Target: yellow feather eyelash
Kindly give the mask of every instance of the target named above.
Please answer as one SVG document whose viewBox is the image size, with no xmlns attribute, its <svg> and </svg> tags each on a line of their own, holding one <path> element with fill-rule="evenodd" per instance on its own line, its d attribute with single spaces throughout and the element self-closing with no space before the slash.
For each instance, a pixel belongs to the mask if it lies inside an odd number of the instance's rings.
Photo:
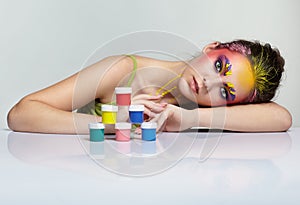
<svg viewBox="0 0 300 205">
<path fill-rule="evenodd" d="M 229 89 L 229 93 L 233 95 L 235 95 L 236 91 L 235 93 L 234 85 L 232 83 L 228 82 L 225 84 L 227 85 Z"/>
<path fill-rule="evenodd" d="M 226 71 L 224 75 L 227 76 L 232 75 L 231 66 L 231 64 L 230 63 L 226 63 L 225 67 L 227 71 Z"/>
<path fill-rule="evenodd" d="M 232 83 L 228 82 L 226 83 L 229 88 L 233 88 L 234 86 Z"/>
<path fill-rule="evenodd" d="M 232 71 L 231 70 L 227 70 L 229 71 L 225 72 L 225 76 L 227 76 L 232 75 Z"/>
</svg>

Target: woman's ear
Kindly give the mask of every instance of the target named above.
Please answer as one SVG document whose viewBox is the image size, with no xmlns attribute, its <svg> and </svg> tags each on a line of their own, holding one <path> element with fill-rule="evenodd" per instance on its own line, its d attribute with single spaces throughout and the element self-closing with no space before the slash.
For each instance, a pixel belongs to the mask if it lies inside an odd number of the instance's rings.
<svg viewBox="0 0 300 205">
<path fill-rule="evenodd" d="M 220 45 L 220 42 L 216 41 L 216 42 L 211 43 L 205 46 L 202 51 L 204 52 L 202 53 L 206 53 L 214 49 L 219 45 Z"/>
</svg>

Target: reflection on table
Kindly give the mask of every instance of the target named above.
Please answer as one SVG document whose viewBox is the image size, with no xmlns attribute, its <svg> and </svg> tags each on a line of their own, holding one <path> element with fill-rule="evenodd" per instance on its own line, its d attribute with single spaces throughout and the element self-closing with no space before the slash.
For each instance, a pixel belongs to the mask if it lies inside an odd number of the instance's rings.
<svg viewBox="0 0 300 205">
<path fill-rule="evenodd" d="M 229 170 L 233 167 L 246 171 L 243 173 L 251 172 L 251 168 L 257 165 L 261 168 L 266 167 L 276 169 L 271 160 L 287 153 L 291 146 L 291 139 L 287 132 L 275 133 L 236 133 L 211 131 L 209 132 L 159 133 L 156 141 L 151 142 L 143 141 L 137 137 L 128 142 L 121 142 L 115 141 L 113 135 L 107 135 L 105 142 L 89 142 L 89 135 L 63 135 L 41 134 L 10 132 L 8 139 L 8 149 L 12 155 L 21 160 L 30 163 L 76 171 L 84 172 L 96 175 L 100 168 L 102 173 L 107 171 L 122 175 L 131 176 L 144 176 L 157 174 L 167 170 L 170 172 L 178 170 L 187 170 L 192 166 L 191 172 L 195 174 L 204 172 L 209 169 L 211 173 L 219 172 L 222 177 L 228 170 L 228 174 L 234 174 Z M 90 163 L 92 158 L 94 163 Z"/>
</svg>

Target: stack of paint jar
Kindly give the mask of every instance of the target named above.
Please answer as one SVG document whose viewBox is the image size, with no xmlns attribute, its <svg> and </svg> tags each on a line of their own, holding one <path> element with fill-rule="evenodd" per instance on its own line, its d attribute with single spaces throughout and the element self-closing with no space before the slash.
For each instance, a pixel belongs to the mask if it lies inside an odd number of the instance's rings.
<svg viewBox="0 0 300 205">
<path fill-rule="evenodd" d="M 104 134 L 105 124 L 115 124 L 116 141 L 129 141 L 131 137 L 131 133 L 133 129 L 133 125 L 140 125 L 142 133 L 142 140 L 151 141 L 156 140 L 156 132 L 157 124 L 153 122 L 144 122 L 144 105 L 131 105 L 131 99 L 132 87 L 116 87 L 115 89 L 116 97 L 116 101 L 117 105 L 102 105 L 101 109 L 102 111 L 102 123 L 89 123 L 90 137 L 90 141 L 104 141 Z M 120 106 L 125 106 L 122 108 L 128 108 L 130 123 L 126 122 L 117 122 L 117 114 Z"/>
</svg>

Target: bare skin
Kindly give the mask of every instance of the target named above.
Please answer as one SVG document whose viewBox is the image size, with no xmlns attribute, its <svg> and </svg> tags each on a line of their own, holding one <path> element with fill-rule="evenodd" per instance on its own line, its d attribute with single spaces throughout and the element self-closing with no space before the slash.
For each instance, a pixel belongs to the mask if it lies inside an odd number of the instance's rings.
<svg viewBox="0 0 300 205">
<path fill-rule="evenodd" d="M 189 84 L 190 74 L 195 75 L 200 86 L 203 72 L 182 61 L 165 61 L 137 56 L 138 67 L 135 79 L 132 84 L 133 93 L 132 104 L 145 104 L 145 113 L 149 120 L 158 122 L 159 128 L 165 131 L 179 131 L 195 126 L 220 128 L 233 131 L 252 132 L 264 132 L 285 131 L 290 128 L 292 121 L 290 113 L 283 107 L 273 102 L 261 104 L 254 104 L 197 108 L 192 110 L 184 109 L 176 105 L 192 101 L 204 105 L 215 103 L 216 106 L 224 103 L 226 99 L 220 99 L 219 87 L 225 82 L 230 81 L 235 85 L 236 93 L 236 98 L 225 104 L 232 104 L 243 99 L 252 92 L 251 76 L 248 83 L 243 85 L 239 81 L 239 74 L 248 75 L 243 71 L 239 71 L 237 66 L 234 75 L 218 78 L 216 82 L 209 81 L 203 84 L 202 94 L 196 91 L 193 83 Z M 67 134 L 82 133 L 88 133 L 88 122 L 102 122 L 102 117 L 72 112 L 98 97 L 104 104 L 112 101 L 115 87 L 124 85 L 130 76 L 133 68 L 133 62 L 129 57 L 121 56 L 110 56 L 65 79 L 51 86 L 24 97 L 11 109 L 8 115 L 8 126 L 15 131 L 49 133 L 63 133 Z M 178 87 L 168 94 L 164 96 L 157 94 L 157 90 L 178 75 L 183 75 L 169 84 L 167 88 Z M 231 60 L 233 65 L 248 64 L 231 53 Z M 214 57 L 213 47 L 206 47 L 207 56 Z M 221 117 L 219 121 L 212 122 L 218 113 Z M 106 132 L 113 132 L 113 126 L 108 126 Z M 218 97 L 205 98 L 205 94 Z M 189 116 L 183 120 L 181 116 Z"/>
</svg>

